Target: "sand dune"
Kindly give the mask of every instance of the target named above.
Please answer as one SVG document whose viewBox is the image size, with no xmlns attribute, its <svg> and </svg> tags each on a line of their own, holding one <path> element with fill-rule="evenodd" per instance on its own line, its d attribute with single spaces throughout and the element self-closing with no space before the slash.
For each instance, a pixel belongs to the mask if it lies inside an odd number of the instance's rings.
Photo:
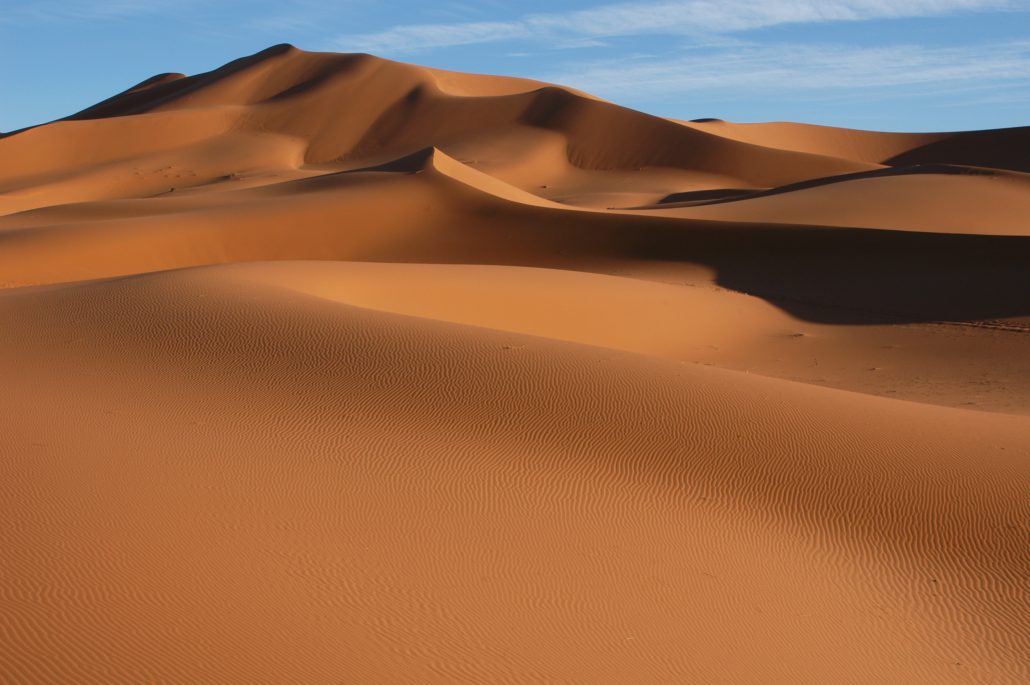
<svg viewBox="0 0 1030 685">
<path fill-rule="evenodd" d="M 949 134 L 903 133 L 875 132 L 787 122 L 753 123 L 744 124 L 714 119 L 693 121 L 678 121 L 682 125 L 738 141 L 783 149 L 864 161 L 876 164 L 887 164 L 891 159 L 920 147 L 946 139 Z"/>
<path fill-rule="evenodd" d="M 639 113 L 567 88 L 522 79 L 456 74 L 359 55 L 314 54 L 280 45 L 202 75 L 161 74 L 66 119 L 0 137 L 0 514 L 0 682 L 424 683 L 429 682 L 1018 683 L 1030 678 L 1026 587 L 1030 425 L 1030 213 L 1024 129 L 936 134 L 875 133 L 787 123 L 677 122 Z"/>
<path fill-rule="evenodd" d="M 765 221 L 782 224 L 878 228 L 931 232 L 1030 236 L 1030 224 L 1025 220 L 1030 214 L 1030 175 L 975 167 L 905 167 L 886 173 L 859 173 L 822 179 L 764 191 L 736 194 L 730 197 L 697 199 L 698 193 L 675 194 L 649 207 L 671 215 L 712 220 Z M 910 201 L 918 197 L 934 198 L 934 211 L 928 212 L 924 203 Z"/>
</svg>

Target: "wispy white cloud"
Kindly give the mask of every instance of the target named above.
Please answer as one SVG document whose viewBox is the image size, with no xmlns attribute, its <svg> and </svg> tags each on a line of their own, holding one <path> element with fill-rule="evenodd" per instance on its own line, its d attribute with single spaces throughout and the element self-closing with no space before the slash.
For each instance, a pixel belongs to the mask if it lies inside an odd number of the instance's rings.
<svg viewBox="0 0 1030 685">
<path fill-rule="evenodd" d="M 415 51 L 430 48 L 456 46 L 532 38 L 533 32 L 529 25 L 522 22 L 464 22 L 452 24 L 431 24 L 400 26 L 379 33 L 341 37 L 337 42 L 343 49 L 350 51 L 381 52 Z"/>
<path fill-rule="evenodd" d="M 830 96 L 844 92 L 867 92 L 872 89 L 945 90 L 952 92 L 959 89 L 1030 81 L 1030 41 L 1015 41 L 996 45 L 935 48 L 908 45 L 876 47 L 764 44 L 682 54 L 672 57 L 638 58 L 632 61 L 605 60 L 570 64 L 559 70 L 537 75 L 539 79 L 570 85 L 614 100 L 660 98 L 673 95 L 724 93 L 753 98 L 756 94 Z"/>
<path fill-rule="evenodd" d="M 380 32 L 341 36 L 336 42 L 339 49 L 380 53 L 399 53 L 446 47 L 516 40 L 537 39 L 553 40 L 588 39 L 646 34 L 688 35 L 733 33 L 785 24 L 834 22 L 946 15 L 961 12 L 1030 9 L 1030 0 L 644 0 L 566 12 L 529 14 L 509 21 L 441 23 L 399 25 Z"/>
</svg>

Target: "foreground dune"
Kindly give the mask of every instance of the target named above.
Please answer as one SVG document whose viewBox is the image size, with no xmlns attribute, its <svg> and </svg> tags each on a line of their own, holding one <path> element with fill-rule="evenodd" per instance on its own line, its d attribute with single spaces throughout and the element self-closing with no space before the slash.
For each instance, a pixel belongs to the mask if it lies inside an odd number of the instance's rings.
<svg viewBox="0 0 1030 685">
<path fill-rule="evenodd" d="M 278 46 L 203 75 L 162 74 L 70 118 L 0 137 L 0 515 L 0 682 L 217 682 L 1018 683 L 1030 678 L 1026 583 L 1030 428 L 1030 207 L 1021 129 L 949 134 L 886 134 L 800 125 L 665 121 L 547 83 L 442 72 L 360 55 L 319 54 Z"/>
</svg>

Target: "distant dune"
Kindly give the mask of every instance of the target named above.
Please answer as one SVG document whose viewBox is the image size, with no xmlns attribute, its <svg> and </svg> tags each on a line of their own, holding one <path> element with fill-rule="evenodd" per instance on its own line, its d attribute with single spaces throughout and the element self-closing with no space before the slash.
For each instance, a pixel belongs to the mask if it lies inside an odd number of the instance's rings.
<svg viewBox="0 0 1030 685">
<path fill-rule="evenodd" d="M 451 73 L 357 54 L 308 53 L 282 44 L 201 75 L 160 74 L 64 120 L 0 135 L 0 573 L 0 683 L 1020 683 L 1030 681 L 1030 545 L 1030 128 L 950 133 L 878 133 L 790 123 L 747 124 L 659 119 L 571 89 L 523 79 Z"/>
</svg>

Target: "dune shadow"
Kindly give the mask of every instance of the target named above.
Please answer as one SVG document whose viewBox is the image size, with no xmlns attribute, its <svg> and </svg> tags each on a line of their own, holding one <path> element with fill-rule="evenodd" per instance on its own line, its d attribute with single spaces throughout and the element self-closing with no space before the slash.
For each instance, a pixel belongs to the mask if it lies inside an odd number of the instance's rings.
<svg viewBox="0 0 1030 685">
<path fill-rule="evenodd" d="M 682 229 L 661 228 L 637 247 L 639 257 L 666 260 L 674 258 L 707 264 L 716 270 L 718 285 L 762 298 L 801 319 L 836 324 L 914 323 L 940 321 L 977 321 L 1030 315 L 1030 237 L 939 234 L 876 230 L 793 227 L 723 227 Z"/>
<path fill-rule="evenodd" d="M 711 190 L 680 192 L 667 195 L 649 207 L 692 206 L 721 204 L 741 200 L 772 196 L 834 184 L 860 180 L 895 176 L 928 175 L 996 176 L 999 172 L 992 169 L 939 163 L 929 163 L 821 177 L 767 189 L 728 188 Z"/>
<path fill-rule="evenodd" d="M 1030 126 L 955 133 L 943 139 L 908 150 L 886 161 L 890 165 L 900 166 L 916 164 L 928 164 L 945 163 L 1002 169 L 1024 172 L 1030 172 Z"/>
<path fill-rule="evenodd" d="M 799 319 L 818 323 L 862 325 L 945 322 L 984 322 L 1030 316 L 1030 236 L 931 233 L 877 229 L 744 223 L 560 211 L 525 208 L 515 216 L 491 215 L 496 227 L 507 234 L 501 251 L 492 231 L 464 231 L 450 239 L 445 251 L 432 254 L 436 261 L 502 263 L 607 272 L 612 265 L 653 262 L 663 264 L 662 274 L 673 264 L 702 265 L 713 269 L 718 286 L 763 299 Z"/>
</svg>

